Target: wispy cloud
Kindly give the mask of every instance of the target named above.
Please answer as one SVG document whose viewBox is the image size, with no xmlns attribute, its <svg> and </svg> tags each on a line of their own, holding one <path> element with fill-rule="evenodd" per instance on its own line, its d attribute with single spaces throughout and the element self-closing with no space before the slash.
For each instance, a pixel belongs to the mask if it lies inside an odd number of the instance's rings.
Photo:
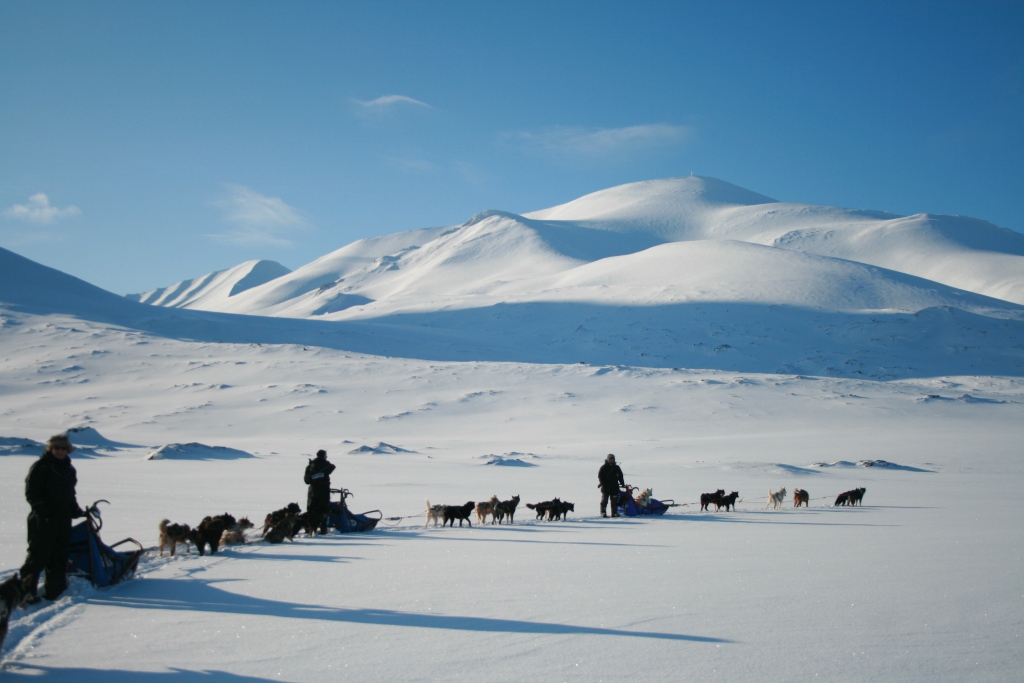
<svg viewBox="0 0 1024 683">
<path fill-rule="evenodd" d="M 664 124 L 644 124 L 626 127 L 612 128 L 555 127 L 539 132 L 518 132 L 505 135 L 505 140 L 533 152 L 555 157 L 570 157 L 578 159 L 594 159 L 618 157 L 640 152 L 684 144 L 693 138 L 693 129 L 687 126 Z"/>
<path fill-rule="evenodd" d="M 391 157 L 387 162 L 393 167 L 403 171 L 419 173 L 433 173 L 439 170 L 437 164 L 422 158 L 413 158 Z"/>
<path fill-rule="evenodd" d="M 307 222 L 300 211 L 289 205 L 280 198 L 265 196 L 245 186 L 228 184 L 226 197 L 214 202 L 224 213 L 224 220 L 235 225 L 237 229 L 227 232 L 210 235 L 210 237 L 222 242 L 243 246 L 266 245 L 280 247 L 287 247 L 293 245 L 287 235 L 306 226 Z"/>
<path fill-rule="evenodd" d="M 427 109 L 434 109 L 431 105 L 416 99 L 402 95 L 385 95 L 372 100 L 350 99 L 355 114 L 362 118 L 371 120 L 391 117 L 397 115 L 400 111 L 412 108 Z"/>
<path fill-rule="evenodd" d="M 48 225 L 67 218 L 80 215 L 82 211 L 76 206 L 72 205 L 65 208 L 60 208 L 51 205 L 48 196 L 44 193 L 38 193 L 31 196 L 25 204 L 16 204 L 4 210 L 4 216 L 10 219 L 19 220 L 41 225 Z"/>
</svg>

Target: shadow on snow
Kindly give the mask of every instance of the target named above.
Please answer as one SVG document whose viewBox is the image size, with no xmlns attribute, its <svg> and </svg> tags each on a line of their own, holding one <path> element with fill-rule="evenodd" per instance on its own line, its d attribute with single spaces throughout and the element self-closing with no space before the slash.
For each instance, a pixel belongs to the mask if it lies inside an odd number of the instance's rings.
<svg viewBox="0 0 1024 683">
<path fill-rule="evenodd" d="M 188 583 L 171 579 L 148 579 L 144 582 L 128 585 L 119 594 L 90 598 L 89 603 L 135 610 L 144 609 L 207 612 L 265 617 L 270 616 L 288 619 L 308 619 L 368 625 L 478 632 L 576 635 L 592 635 L 649 638 L 706 643 L 731 643 L 726 639 L 673 633 L 637 631 L 496 618 L 448 615 L 365 608 L 345 608 L 284 602 L 242 595 L 223 590 L 204 580 L 194 579 Z"/>
</svg>

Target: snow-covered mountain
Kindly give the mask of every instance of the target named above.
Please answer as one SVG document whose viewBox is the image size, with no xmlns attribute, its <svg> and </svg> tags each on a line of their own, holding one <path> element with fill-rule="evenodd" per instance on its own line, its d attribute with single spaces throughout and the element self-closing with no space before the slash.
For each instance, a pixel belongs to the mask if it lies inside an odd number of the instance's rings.
<svg viewBox="0 0 1024 683">
<path fill-rule="evenodd" d="M 294 271 L 266 262 L 253 262 L 139 298 L 166 304 L 156 307 L 114 295 L 1 250 L 0 302 L 36 314 L 57 312 L 179 339 L 244 343 L 290 343 L 407 358 L 680 367 L 879 378 L 969 374 L 1024 374 L 1024 306 L 985 292 L 1024 292 L 1024 236 L 968 219 L 918 217 L 906 219 L 831 208 L 782 204 L 720 181 L 694 177 L 625 185 L 527 216 L 485 211 L 460 226 L 424 229 L 355 242 Z M 972 286 L 958 288 L 939 281 L 940 277 Z M 930 280 L 917 272 L 940 271 Z"/>
<path fill-rule="evenodd" d="M 374 317 L 401 312 L 486 306 L 500 301 L 575 300 L 589 296 L 564 284 L 585 279 L 600 280 L 603 267 L 619 272 L 623 266 L 612 257 L 632 255 L 631 267 L 648 270 L 647 259 L 656 262 L 660 292 L 644 291 L 646 303 L 672 304 L 724 298 L 722 289 L 692 286 L 690 249 L 654 249 L 662 244 L 682 242 L 744 242 L 772 248 L 747 254 L 736 274 L 749 278 L 751 266 L 761 276 L 750 291 L 732 290 L 733 300 L 762 299 L 764 287 L 778 295 L 772 264 L 779 252 L 797 252 L 869 265 L 931 281 L 918 284 L 928 290 L 934 283 L 1019 304 L 1024 303 L 1024 236 L 975 219 L 921 214 L 909 217 L 848 209 L 779 202 L 713 178 L 690 177 L 633 183 L 597 192 L 560 206 L 523 215 L 487 211 L 458 226 L 414 231 L 355 242 L 295 271 L 245 289 L 226 287 L 212 275 L 188 283 L 189 297 L 143 297 L 145 302 L 246 314 L 337 319 Z M 818 294 L 793 289 L 773 303 L 799 305 Z M 948 302 L 915 303 L 892 300 L 887 308 L 911 311 Z M 875 308 L 871 301 L 858 302 L 855 288 L 841 297 L 845 307 Z M 630 296 L 620 289 L 606 292 L 617 302 Z M 675 268 L 666 259 L 670 253 L 680 260 Z M 725 269 L 733 254 L 721 252 Z M 582 267 L 587 275 L 573 273 Z"/>
<path fill-rule="evenodd" d="M 229 269 L 212 273 L 199 278 L 182 281 L 169 287 L 160 288 L 141 294 L 126 295 L 129 299 L 148 304 L 175 307 L 184 307 L 205 310 L 207 302 L 213 302 L 215 311 L 217 304 L 248 289 L 263 284 L 291 272 L 286 267 L 274 261 L 256 260 L 249 261 Z"/>
</svg>

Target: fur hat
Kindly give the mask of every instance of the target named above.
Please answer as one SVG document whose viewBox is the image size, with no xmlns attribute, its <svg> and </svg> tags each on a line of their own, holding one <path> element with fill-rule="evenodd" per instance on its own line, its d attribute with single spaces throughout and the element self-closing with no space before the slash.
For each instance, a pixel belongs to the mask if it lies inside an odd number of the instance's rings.
<svg viewBox="0 0 1024 683">
<path fill-rule="evenodd" d="M 52 452 L 53 448 L 60 448 L 65 449 L 69 453 L 73 452 L 74 448 L 66 434 L 62 433 L 50 437 L 47 444 L 47 450 Z"/>
<path fill-rule="evenodd" d="M 614 454 L 608 454 L 606 457 L 606 462 L 611 463 L 615 463 L 616 460 Z"/>
<path fill-rule="evenodd" d="M 316 456 L 318 458 L 326 458 L 327 454 L 325 450 L 322 449 L 317 451 Z"/>
</svg>

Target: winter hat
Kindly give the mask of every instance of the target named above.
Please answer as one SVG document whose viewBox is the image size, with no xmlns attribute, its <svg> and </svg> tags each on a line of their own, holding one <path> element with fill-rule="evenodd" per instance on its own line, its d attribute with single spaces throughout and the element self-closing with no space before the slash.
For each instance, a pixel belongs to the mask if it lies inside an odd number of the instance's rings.
<svg viewBox="0 0 1024 683">
<path fill-rule="evenodd" d="M 65 449 L 69 453 L 73 452 L 74 448 L 66 434 L 58 434 L 50 437 L 47 444 L 48 450 L 52 451 L 55 448 Z"/>
<path fill-rule="evenodd" d="M 318 458 L 326 458 L 327 454 L 325 450 L 322 449 L 317 451 L 316 456 Z"/>
<path fill-rule="evenodd" d="M 615 458 L 614 454 L 608 454 L 606 457 L 606 462 L 613 463 L 615 462 Z"/>
</svg>

